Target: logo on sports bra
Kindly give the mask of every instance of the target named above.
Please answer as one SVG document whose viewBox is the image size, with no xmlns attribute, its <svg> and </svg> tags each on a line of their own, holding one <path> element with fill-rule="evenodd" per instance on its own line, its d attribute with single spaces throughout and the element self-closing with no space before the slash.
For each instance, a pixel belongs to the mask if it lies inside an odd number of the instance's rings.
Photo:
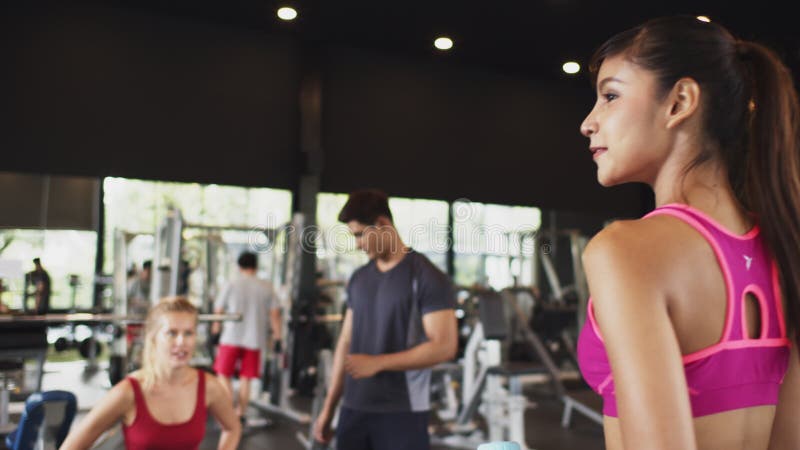
<svg viewBox="0 0 800 450">
<path fill-rule="evenodd" d="M 753 258 L 746 255 L 742 255 L 744 258 L 746 262 L 746 269 L 749 270 L 751 266 Z"/>
</svg>

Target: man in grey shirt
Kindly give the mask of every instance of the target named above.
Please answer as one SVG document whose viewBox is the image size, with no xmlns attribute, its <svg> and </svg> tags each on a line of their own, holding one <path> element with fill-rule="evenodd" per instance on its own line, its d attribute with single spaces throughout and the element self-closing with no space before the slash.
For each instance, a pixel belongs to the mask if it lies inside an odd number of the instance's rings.
<svg viewBox="0 0 800 450">
<path fill-rule="evenodd" d="M 228 390 L 233 395 L 232 379 L 238 361 L 240 379 L 237 412 L 241 418 L 246 411 L 250 395 L 250 382 L 260 377 L 261 367 L 261 350 L 266 345 L 267 330 L 271 328 L 273 340 L 280 340 L 281 321 L 279 305 L 273 301 L 273 290 L 271 284 L 256 277 L 257 257 L 254 253 L 243 252 L 237 260 L 241 275 L 226 285 L 214 303 L 214 313 L 242 314 L 241 321 L 224 323 L 214 363 L 214 368 Z M 216 334 L 219 329 L 219 323 L 214 323 L 212 333 Z"/>
<path fill-rule="evenodd" d="M 351 450 L 424 450 L 429 448 L 428 425 L 430 385 L 430 367 L 453 358 L 457 349 L 457 325 L 454 313 L 455 297 L 451 281 L 424 256 L 407 247 L 402 241 L 394 225 L 386 194 L 379 191 L 367 190 L 352 193 L 339 215 L 339 221 L 346 223 L 360 249 L 366 252 L 371 261 L 353 274 L 347 287 L 348 305 L 334 357 L 331 382 L 326 400 L 314 427 L 315 440 L 326 443 L 332 439 L 331 422 L 340 397 L 344 396 L 336 432 L 337 448 Z"/>
</svg>

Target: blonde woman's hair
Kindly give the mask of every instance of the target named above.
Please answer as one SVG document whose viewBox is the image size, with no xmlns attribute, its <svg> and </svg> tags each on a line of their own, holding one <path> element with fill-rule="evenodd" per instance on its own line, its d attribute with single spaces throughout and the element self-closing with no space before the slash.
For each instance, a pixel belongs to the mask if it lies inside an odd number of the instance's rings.
<svg viewBox="0 0 800 450">
<path fill-rule="evenodd" d="M 166 375 L 166 370 L 163 364 L 158 363 L 155 346 L 156 336 L 162 326 L 161 319 L 165 314 L 172 313 L 188 313 L 194 315 L 196 324 L 197 318 L 198 310 L 186 297 L 179 296 L 177 297 L 168 297 L 164 298 L 157 304 L 151 308 L 147 316 L 145 324 L 145 333 L 141 372 L 141 382 L 144 389 L 148 389 L 152 387 L 158 379 L 163 379 Z"/>
</svg>

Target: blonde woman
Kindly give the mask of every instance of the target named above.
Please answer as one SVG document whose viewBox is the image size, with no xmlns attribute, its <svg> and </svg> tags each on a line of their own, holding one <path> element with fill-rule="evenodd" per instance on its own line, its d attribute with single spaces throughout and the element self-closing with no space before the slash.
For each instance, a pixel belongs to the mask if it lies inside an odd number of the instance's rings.
<svg viewBox="0 0 800 450">
<path fill-rule="evenodd" d="M 149 449 L 189 450 L 198 448 L 205 435 L 206 416 L 209 411 L 216 419 L 222 428 L 218 449 L 235 449 L 240 439 L 241 426 L 232 407 L 231 399 L 217 378 L 189 365 L 196 343 L 197 309 L 183 297 L 166 298 L 150 310 L 145 325 L 145 340 L 142 369 L 131 374 L 113 388 L 69 434 L 61 449 L 89 449 L 102 433 L 117 423 L 122 421 L 126 450 Z"/>
</svg>

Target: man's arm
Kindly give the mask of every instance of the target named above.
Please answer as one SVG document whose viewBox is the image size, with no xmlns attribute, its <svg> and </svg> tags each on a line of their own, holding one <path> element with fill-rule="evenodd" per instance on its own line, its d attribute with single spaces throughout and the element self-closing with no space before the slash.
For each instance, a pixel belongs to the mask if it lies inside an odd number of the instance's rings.
<svg viewBox="0 0 800 450">
<path fill-rule="evenodd" d="M 282 315 L 280 307 L 274 307 L 270 309 L 270 323 L 271 331 L 273 342 L 281 340 L 282 336 Z"/>
<path fill-rule="evenodd" d="M 326 443 L 332 439 L 331 422 L 335 411 L 342 394 L 343 390 L 345 374 L 344 366 L 346 357 L 350 347 L 352 332 L 352 311 L 348 308 L 345 314 L 333 359 L 332 366 L 332 370 L 328 392 L 322 409 L 315 423 L 314 430 L 314 437 L 317 441 Z"/>
<path fill-rule="evenodd" d="M 36 290 L 35 295 L 35 307 L 37 312 L 40 311 L 41 305 L 42 307 L 42 302 L 44 297 L 45 285 L 44 281 L 40 280 L 35 285 Z"/>
<path fill-rule="evenodd" d="M 211 325 L 211 334 L 215 335 L 220 333 L 221 331 L 221 322 L 219 321 L 214 321 Z M 214 314 L 221 315 L 219 314 L 224 314 L 224 311 L 225 312 L 223 308 L 214 308 Z"/>
<path fill-rule="evenodd" d="M 224 314 L 226 311 L 226 304 L 227 298 L 229 294 L 230 288 L 230 284 L 226 284 L 221 291 L 219 295 L 215 300 L 213 306 L 214 310 L 214 314 Z M 220 321 L 216 321 L 211 323 L 211 334 L 219 334 L 221 331 L 221 327 L 222 325 Z"/>
<path fill-rule="evenodd" d="M 453 359 L 458 347 L 457 321 L 453 309 L 444 309 L 423 315 L 423 327 L 428 340 L 423 343 L 402 352 L 378 355 L 354 354 L 346 356 L 345 367 L 348 373 L 355 378 L 363 378 L 370 377 L 381 371 L 402 371 L 426 368 Z"/>
</svg>

